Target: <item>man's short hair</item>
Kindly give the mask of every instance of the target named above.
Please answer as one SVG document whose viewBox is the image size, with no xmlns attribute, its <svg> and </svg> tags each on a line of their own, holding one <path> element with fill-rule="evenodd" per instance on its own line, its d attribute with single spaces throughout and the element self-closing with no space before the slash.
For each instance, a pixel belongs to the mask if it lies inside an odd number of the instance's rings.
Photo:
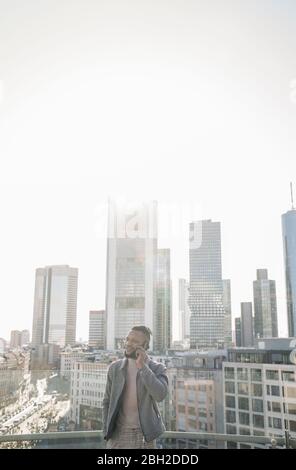
<svg viewBox="0 0 296 470">
<path fill-rule="evenodd" d="M 140 325 L 141 326 L 135 326 L 130 330 L 135 331 L 141 331 L 146 337 L 148 342 L 147 349 L 149 348 L 150 337 L 152 334 L 151 330 L 148 327 Z"/>
</svg>

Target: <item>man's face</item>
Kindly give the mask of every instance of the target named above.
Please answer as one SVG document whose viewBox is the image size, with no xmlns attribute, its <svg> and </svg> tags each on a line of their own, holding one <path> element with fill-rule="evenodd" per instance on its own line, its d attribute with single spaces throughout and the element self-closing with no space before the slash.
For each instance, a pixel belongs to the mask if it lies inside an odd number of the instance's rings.
<svg viewBox="0 0 296 470">
<path fill-rule="evenodd" d="M 144 346 L 147 341 L 147 339 L 145 335 L 141 331 L 137 331 L 131 330 L 133 331 L 130 331 L 126 338 L 125 343 L 125 356 L 128 357 L 136 359 L 136 351 L 137 347 L 144 347 Z"/>
</svg>

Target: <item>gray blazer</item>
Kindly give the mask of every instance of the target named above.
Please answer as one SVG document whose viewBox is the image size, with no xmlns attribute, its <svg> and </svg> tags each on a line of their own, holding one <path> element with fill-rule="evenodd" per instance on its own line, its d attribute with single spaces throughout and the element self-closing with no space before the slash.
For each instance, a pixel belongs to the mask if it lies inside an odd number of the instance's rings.
<svg viewBox="0 0 296 470">
<path fill-rule="evenodd" d="M 148 362 L 142 368 L 138 370 L 136 378 L 139 418 L 142 431 L 146 442 L 151 441 L 159 436 L 166 430 L 163 422 L 156 402 L 161 402 L 166 396 L 168 392 L 168 378 L 166 374 L 166 367 L 161 363 L 156 362 L 149 358 Z M 111 437 L 116 425 L 117 416 L 120 408 L 126 377 L 126 368 L 128 361 L 125 357 L 114 362 L 109 366 L 105 394 L 103 400 L 103 437 L 107 440 Z"/>
</svg>

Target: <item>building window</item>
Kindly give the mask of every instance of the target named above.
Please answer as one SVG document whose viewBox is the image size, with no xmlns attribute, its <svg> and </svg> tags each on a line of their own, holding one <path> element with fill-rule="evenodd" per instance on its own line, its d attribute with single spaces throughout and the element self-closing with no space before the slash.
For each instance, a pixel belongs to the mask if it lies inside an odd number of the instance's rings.
<svg viewBox="0 0 296 470">
<path fill-rule="evenodd" d="M 281 413 L 281 404 L 278 402 L 272 402 L 272 411 L 275 412 Z"/>
<path fill-rule="evenodd" d="M 251 392 L 252 396 L 262 397 L 263 392 L 262 387 L 262 385 L 260 384 L 252 384 L 251 387 Z"/>
<path fill-rule="evenodd" d="M 263 401 L 261 400 L 256 399 L 252 399 L 252 410 L 255 412 L 262 412 L 263 414 Z"/>
<path fill-rule="evenodd" d="M 235 411 L 229 410 L 227 410 L 226 413 L 226 422 L 229 423 L 235 423 L 236 421 L 236 415 Z"/>
<path fill-rule="evenodd" d="M 197 424 L 196 420 L 191 420 L 191 418 L 188 422 L 190 428 L 193 429 L 197 429 Z"/>
<path fill-rule="evenodd" d="M 295 374 L 294 372 L 284 371 L 282 373 L 282 380 L 284 381 L 295 382 Z"/>
<path fill-rule="evenodd" d="M 279 418 L 273 418 L 273 428 L 278 429 L 282 429 L 282 420 Z"/>
<path fill-rule="evenodd" d="M 274 396 L 280 396 L 280 388 L 279 386 L 271 385 L 270 389 L 271 391 L 271 395 Z"/>
<path fill-rule="evenodd" d="M 248 381 L 248 369 L 246 368 L 238 368 L 237 371 L 237 376 L 238 380 L 247 381 Z"/>
<path fill-rule="evenodd" d="M 262 380 L 262 373 L 261 369 L 251 369 L 251 378 L 252 382 L 256 382 L 257 381 L 261 382 Z"/>
<path fill-rule="evenodd" d="M 234 395 L 235 391 L 235 383 L 233 382 L 225 382 L 225 389 L 226 393 L 233 393 Z"/>
<path fill-rule="evenodd" d="M 239 397 L 238 400 L 238 408 L 244 410 L 249 410 L 249 400 L 250 399 L 246 398 Z"/>
<path fill-rule="evenodd" d="M 277 380 L 277 381 L 279 380 L 279 376 L 278 371 L 272 370 L 266 370 L 266 379 L 269 380 Z"/>
<path fill-rule="evenodd" d="M 248 384 L 244 383 L 240 383 L 239 381 L 238 386 L 238 394 L 247 395 L 249 394 L 249 389 Z"/>
<path fill-rule="evenodd" d="M 264 428 L 264 416 L 255 414 L 253 414 L 253 426 L 259 428 Z"/>
<path fill-rule="evenodd" d="M 227 442 L 227 449 L 237 449 L 237 443 L 235 442 Z"/>
<path fill-rule="evenodd" d="M 206 432 L 208 430 L 207 423 L 201 422 L 199 422 L 199 428 L 201 431 L 205 431 Z"/>
<path fill-rule="evenodd" d="M 236 407 L 235 402 L 235 397 L 226 395 L 226 407 L 230 408 L 234 408 Z"/>
<path fill-rule="evenodd" d="M 291 421 L 290 419 L 289 423 L 290 427 L 290 431 L 292 432 L 296 432 L 296 421 Z"/>
<path fill-rule="evenodd" d="M 229 434 L 237 434 L 236 430 L 236 426 L 231 425 L 227 424 L 226 427 L 226 433 Z"/>
<path fill-rule="evenodd" d="M 239 430 L 239 434 L 242 435 L 250 435 L 250 430 L 248 428 L 244 428 L 240 427 Z"/>
<path fill-rule="evenodd" d="M 296 402 L 295 404 L 291 403 L 288 403 L 288 413 L 291 414 L 296 415 Z"/>
<path fill-rule="evenodd" d="M 249 425 L 249 415 L 248 413 L 240 412 L 239 413 L 239 424 L 245 425 Z"/>
<path fill-rule="evenodd" d="M 188 410 L 188 414 L 192 415 L 196 415 L 196 411 L 194 407 L 189 407 Z"/>
<path fill-rule="evenodd" d="M 234 368 L 225 367 L 225 375 L 226 379 L 230 379 L 234 380 Z"/>
<path fill-rule="evenodd" d="M 289 398 L 296 398 L 296 387 L 286 387 L 286 396 Z"/>
<path fill-rule="evenodd" d="M 195 391 L 189 390 L 188 391 L 188 401 L 193 402 L 195 401 Z"/>
</svg>

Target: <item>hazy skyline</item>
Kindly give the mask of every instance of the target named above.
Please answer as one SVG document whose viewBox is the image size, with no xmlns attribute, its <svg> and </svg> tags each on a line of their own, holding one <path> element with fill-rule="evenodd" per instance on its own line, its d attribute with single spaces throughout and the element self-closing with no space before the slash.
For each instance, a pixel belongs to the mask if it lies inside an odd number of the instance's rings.
<svg viewBox="0 0 296 470">
<path fill-rule="evenodd" d="M 209 219 L 221 222 L 223 279 L 231 279 L 233 316 L 240 315 L 240 302 L 253 300 L 252 284 L 258 268 L 268 268 L 269 278 L 276 281 L 278 304 L 279 335 L 287 334 L 287 322 L 281 225 L 281 214 L 290 209 L 290 181 L 296 181 L 296 29 L 296 3 L 291 1 L 186 1 L 48 1 L 0 1 L 0 153 L 1 157 L 0 188 L 1 221 L 0 266 L 0 335 L 8 339 L 10 330 L 32 328 L 35 268 L 55 264 L 66 264 L 79 268 L 78 287 L 77 337 L 88 338 L 88 311 L 105 309 L 106 241 L 103 237 L 104 213 L 108 198 L 125 197 L 134 201 L 157 200 L 161 206 L 160 219 L 165 218 L 165 208 L 175 206 L 188 215 L 195 208 L 194 218 L 186 220 L 178 235 L 161 238 L 158 247 L 171 248 L 174 317 L 178 307 L 178 278 L 188 278 L 189 223 L 194 220 Z"/>
</svg>

